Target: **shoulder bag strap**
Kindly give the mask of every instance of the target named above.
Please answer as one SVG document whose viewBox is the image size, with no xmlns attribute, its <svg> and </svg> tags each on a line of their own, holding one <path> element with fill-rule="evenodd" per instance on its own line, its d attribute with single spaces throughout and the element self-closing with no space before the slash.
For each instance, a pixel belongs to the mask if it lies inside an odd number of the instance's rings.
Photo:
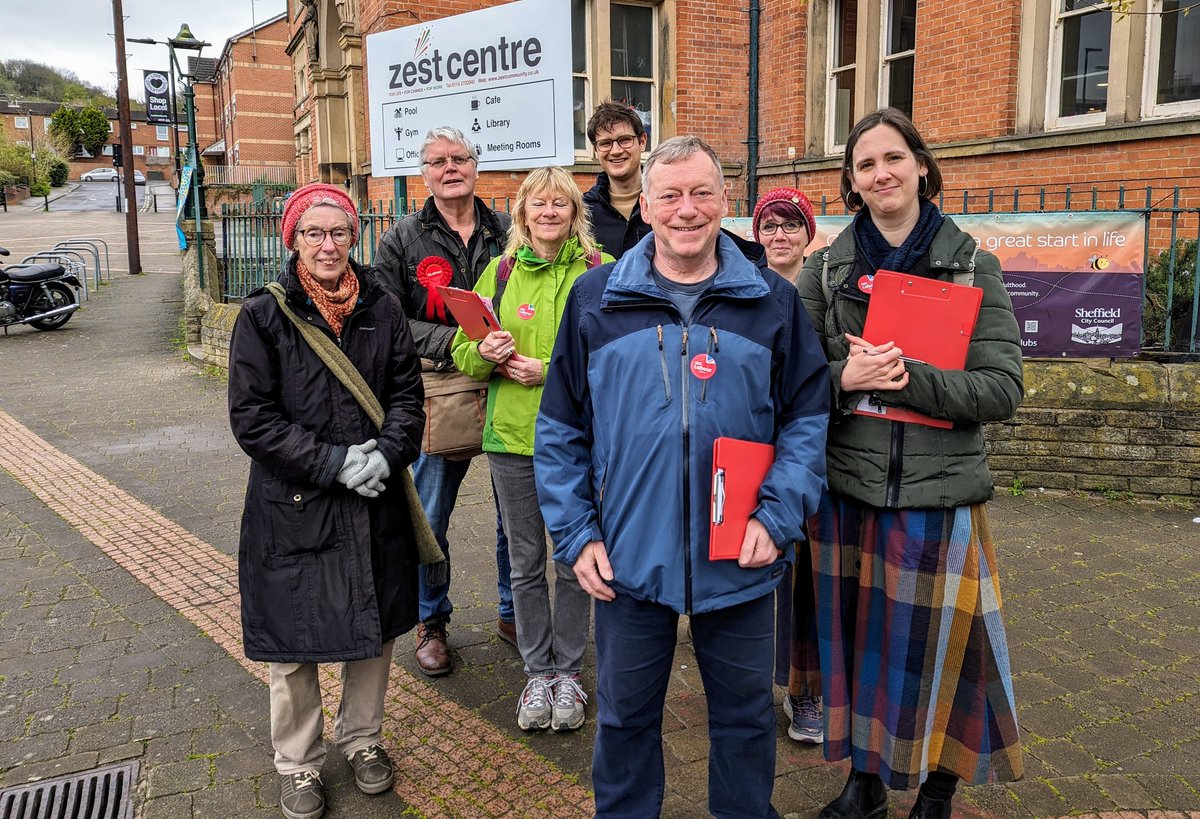
<svg viewBox="0 0 1200 819">
<path fill-rule="evenodd" d="M 357 369 L 336 344 L 318 328 L 303 321 L 287 306 L 285 290 L 277 281 L 266 284 L 266 289 L 274 296 L 285 316 L 295 325 L 306 342 L 361 405 L 377 428 L 382 428 L 384 417 L 383 408 Z M 410 470 L 405 468 L 402 475 L 404 495 L 410 511 L 420 563 L 427 566 L 445 561 L 422 506 Z"/>
</svg>

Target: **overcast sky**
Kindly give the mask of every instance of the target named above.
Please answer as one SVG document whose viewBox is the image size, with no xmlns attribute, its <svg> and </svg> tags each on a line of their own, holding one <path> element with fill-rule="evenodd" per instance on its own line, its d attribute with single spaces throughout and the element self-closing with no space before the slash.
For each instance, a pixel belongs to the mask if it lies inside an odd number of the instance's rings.
<svg viewBox="0 0 1200 819">
<path fill-rule="evenodd" d="M 116 50 L 113 38 L 113 10 L 111 0 L 0 0 L 0 30 L 3 34 L 0 60 L 26 59 L 76 73 L 80 79 L 115 94 L 116 82 Z M 204 50 L 201 56 L 218 58 L 227 39 L 285 11 L 285 0 L 122 0 L 125 36 L 165 41 L 177 33 L 181 23 L 187 22 L 196 38 L 213 44 Z M 169 59 L 167 47 L 125 43 L 130 94 L 141 99 L 141 69 L 167 70 Z M 187 54 L 179 54 L 184 65 Z"/>
</svg>

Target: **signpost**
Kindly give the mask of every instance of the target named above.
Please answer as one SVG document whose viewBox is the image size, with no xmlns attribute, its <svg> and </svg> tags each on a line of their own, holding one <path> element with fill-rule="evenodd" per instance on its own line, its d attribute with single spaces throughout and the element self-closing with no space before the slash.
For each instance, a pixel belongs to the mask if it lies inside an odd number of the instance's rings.
<svg viewBox="0 0 1200 819">
<path fill-rule="evenodd" d="M 419 175 L 421 145 L 429 128 L 447 125 L 459 128 L 476 147 L 480 170 L 514 170 L 573 163 L 570 4 L 555 0 L 519 0 L 508 4 L 367 36 L 367 65 L 373 176 Z"/>
</svg>

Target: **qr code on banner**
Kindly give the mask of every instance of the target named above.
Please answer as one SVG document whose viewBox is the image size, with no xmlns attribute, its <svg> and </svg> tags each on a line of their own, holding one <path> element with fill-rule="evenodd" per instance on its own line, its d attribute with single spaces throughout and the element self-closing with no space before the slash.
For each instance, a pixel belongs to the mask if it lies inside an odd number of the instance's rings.
<svg viewBox="0 0 1200 819">
<path fill-rule="evenodd" d="M 1039 330 L 1039 322 L 1036 320 L 1026 320 L 1024 324 L 1024 332 L 1029 333 L 1037 333 Z"/>
</svg>

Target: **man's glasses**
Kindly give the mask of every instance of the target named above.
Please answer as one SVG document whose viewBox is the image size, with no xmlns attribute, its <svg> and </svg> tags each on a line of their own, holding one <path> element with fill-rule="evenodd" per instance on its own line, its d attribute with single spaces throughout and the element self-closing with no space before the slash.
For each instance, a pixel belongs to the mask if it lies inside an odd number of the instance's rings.
<svg viewBox="0 0 1200 819">
<path fill-rule="evenodd" d="M 336 245 L 343 246 L 349 244 L 354 235 L 349 228 L 337 228 L 328 230 L 312 227 L 297 232 L 310 247 L 320 247 L 324 242 L 326 235 L 330 236 Z"/>
<path fill-rule="evenodd" d="M 781 228 L 785 234 L 797 234 L 805 225 L 795 221 L 788 221 L 781 223 L 765 223 L 759 226 L 759 233 L 766 236 L 771 236 L 775 234 L 777 230 Z"/>
<path fill-rule="evenodd" d="M 630 149 L 638 138 L 633 135 L 623 135 L 613 139 L 606 138 L 597 140 L 595 144 L 596 149 L 601 152 L 609 152 L 615 144 L 624 149 Z"/>
<path fill-rule="evenodd" d="M 473 157 L 466 155 L 455 155 L 448 157 L 440 157 L 431 161 L 425 161 L 423 164 L 435 170 L 442 170 L 451 162 L 457 167 L 462 167 L 474 161 Z"/>
</svg>

